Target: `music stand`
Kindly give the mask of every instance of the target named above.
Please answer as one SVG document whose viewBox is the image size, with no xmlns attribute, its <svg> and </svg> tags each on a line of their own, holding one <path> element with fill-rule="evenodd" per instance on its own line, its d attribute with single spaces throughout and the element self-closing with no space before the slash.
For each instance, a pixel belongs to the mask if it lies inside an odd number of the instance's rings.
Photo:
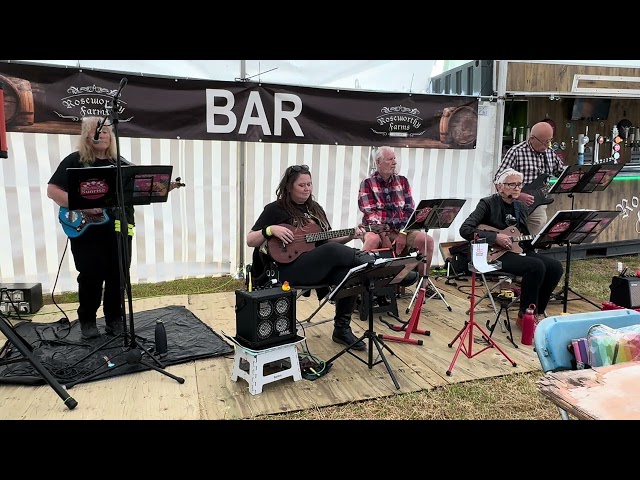
<svg viewBox="0 0 640 480">
<path fill-rule="evenodd" d="M 423 230 L 425 234 L 425 255 L 427 250 L 427 233 L 429 229 L 448 228 L 452 223 L 466 201 L 465 199 L 431 199 L 429 200 L 421 200 L 416 208 L 409 218 L 403 230 Z M 426 283 L 428 282 L 436 293 L 431 298 L 437 294 L 445 304 L 448 310 L 452 311 L 451 306 L 447 303 L 442 294 L 428 276 L 428 271 L 426 276 L 421 276 L 420 281 L 405 312 L 408 314 L 415 300 L 414 309 L 408 322 L 401 326 L 391 326 L 393 330 L 400 331 L 405 330 L 405 337 L 383 336 L 388 340 L 422 345 L 422 340 L 415 340 L 410 338 L 411 332 L 429 336 L 431 331 L 425 330 L 419 330 L 417 326 L 426 294 Z"/>
<path fill-rule="evenodd" d="M 378 364 L 383 362 L 396 388 L 400 390 L 400 385 L 394 375 L 381 347 L 385 347 L 392 355 L 396 355 L 373 330 L 374 312 L 373 302 L 374 292 L 377 288 L 382 288 L 388 285 L 400 282 L 420 261 L 414 256 L 386 259 L 378 259 L 372 264 L 363 264 L 351 269 L 340 283 L 329 295 L 330 299 L 334 300 L 367 292 L 368 297 L 368 314 L 369 320 L 367 329 L 362 336 L 330 359 L 326 361 L 327 367 L 331 366 L 332 362 L 345 353 L 349 353 L 358 360 L 368 365 L 369 370 Z M 368 339 L 368 361 L 364 360 L 350 350 L 355 344 L 364 339 Z M 375 362 L 373 360 L 373 345 L 378 349 L 380 359 Z"/>
<path fill-rule="evenodd" d="M 565 280 L 562 294 L 563 298 L 563 312 L 567 313 L 568 292 L 570 291 L 581 299 L 600 309 L 600 306 L 578 293 L 569 286 L 570 279 L 571 249 L 572 244 L 592 243 L 597 237 L 620 213 L 619 211 L 593 210 L 560 210 L 551 218 L 532 242 L 533 248 L 543 248 L 555 244 L 561 245 L 566 243 L 566 257 Z"/>
<path fill-rule="evenodd" d="M 2 360 L 2 354 L 7 346 L 6 342 L 0 351 L 0 366 L 27 361 L 32 365 L 34 369 L 38 372 L 54 391 L 64 402 L 65 405 L 71 410 L 77 406 L 77 401 L 68 394 L 67 392 L 51 374 L 40 362 L 33 353 L 32 347 L 18 334 L 5 316 L 0 313 L 0 332 L 7 338 L 7 342 L 12 343 L 18 350 L 24 358 L 7 359 Z"/>
<path fill-rule="evenodd" d="M 67 169 L 69 188 L 68 194 L 69 210 L 76 210 L 96 208 L 118 208 L 117 183 L 117 168 L 112 166 L 101 167 L 71 168 Z M 167 201 L 170 188 L 173 166 L 161 165 L 137 166 L 133 165 L 121 166 L 123 184 L 124 202 L 126 206 L 141 205 Z"/>
<path fill-rule="evenodd" d="M 462 328 L 448 345 L 450 349 L 458 338 L 460 341 L 453 358 L 446 373 L 450 377 L 460 352 L 463 352 L 466 357 L 470 359 L 490 348 L 494 347 L 515 367 L 517 365 L 495 342 L 475 321 L 475 296 L 476 274 L 477 270 L 473 261 L 476 255 L 472 252 L 472 262 L 469 262 L 468 266 L 472 276 L 472 280 L 470 302 L 470 308 L 469 321 L 465 320 L 465 324 Z M 483 339 L 489 344 L 474 354 L 473 349 L 474 338 L 473 331 L 474 327 L 478 329 L 482 335 Z M 494 269 L 497 270 L 501 268 L 501 262 L 498 261 L 493 264 Z M 472 244 L 478 243 L 477 233 Z M 465 345 L 464 341 L 468 336 L 468 345 Z"/>
<path fill-rule="evenodd" d="M 166 201 L 170 188 L 164 189 L 164 180 L 169 186 L 172 166 L 123 166 L 120 151 L 118 128 L 119 120 L 118 114 L 121 91 L 127 83 L 127 79 L 123 78 L 116 93 L 113 97 L 113 103 L 103 119 L 96 127 L 96 135 L 104 128 L 106 121 L 110 118 L 116 142 L 116 167 L 99 167 L 76 169 L 67 169 L 69 189 L 69 209 L 98 208 L 115 206 L 116 229 L 118 233 L 118 252 L 120 272 L 121 304 L 121 315 L 123 322 L 123 332 L 90 352 L 84 358 L 106 347 L 122 336 L 126 351 L 125 363 L 116 364 L 112 369 L 128 364 L 132 365 L 141 364 L 175 380 L 182 384 L 185 380 L 164 370 L 165 365 L 147 349 L 136 341 L 129 269 L 129 247 L 128 242 L 129 230 L 126 215 L 125 206 L 144 205 L 157 201 Z M 66 385 L 67 388 L 94 378 L 98 372 Z M 154 361 L 156 365 L 147 362 L 142 358 L 145 353 Z M 86 176 L 89 177 L 78 183 L 71 184 L 71 180 Z M 127 303 L 124 298 L 128 299 L 129 319 L 129 334 L 127 330 Z M 115 170 L 115 188 L 103 189 L 113 182 Z M 74 196 L 78 203 L 71 203 Z M 152 183 L 157 178 L 159 185 Z M 87 171 L 82 173 L 77 170 Z"/>
<path fill-rule="evenodd" d="M 563 172 L 548 192 L 550 194 L 561 194 L 566 193 L 572 200 L 571 210 L 574 210 L 575 193 L 590 193 L 596 191 L 602 191 L 608 186 L 624 165 L 625 164 L 598 164 L 593 166 L 583 165 L 574 165 L 566 167 Z"/>
</svg>

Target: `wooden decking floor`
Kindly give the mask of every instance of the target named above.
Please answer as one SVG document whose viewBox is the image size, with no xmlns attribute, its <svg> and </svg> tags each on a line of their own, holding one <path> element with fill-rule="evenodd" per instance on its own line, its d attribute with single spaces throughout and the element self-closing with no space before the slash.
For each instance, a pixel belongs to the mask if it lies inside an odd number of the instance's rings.
<svg viewBox="0 0 640 480">
<path fill-rule="evenodd" d="M 423 345 L 384 341 L 393 353 L 382 349 L 400 388 L 396 388 L 376 349 L 373 356 L 374 365 L 369 369 L 368 352 L 354 352 L 362 361 L 347 353 L 339 355 L 326 375 L 313 381 L 288 378 L 266 384 L 261 394 L 251 395 L 245 380 L 231 381 L 233 355 L 193 361 L 167 367 L 167 371 L 186 379 L 183 384 L 153 370 L 75 385 L 67 391 L 79 404 L 71 411 L 50 386 L 0 385 L 0 419 L 187 419 L 196 420 L 247 419 L 260 415 L 295 411 L 360 401 L 431 389 L 449 384 L 539 370 L 540 365 L 533 347 L 520 344 L 521 329 L 514 324 L 517 310 L 510 313 L 517 349 L 512 345 L 497 326 L 492 336 L 504 355 L 494 347 L 481 351 L 486 345 L 479 329 L 475 328 L 470 352 L 468 336 L 448 376 L 448 371 L 461 340 L 453 340 L 468 320 L 470 281 L 457 283 L 461 288 L 445 284 L 445 278 L 433 282 L 442 290 L 451 310 L 437 297 L 427 300 L 422 307 L 418 328 L 431 331 L 429 336 L 412 333 L 411 338 L 423 340 Z M 183 305 L 219 334 L 236 335 L 235 292 L 226 292 L 133 300 L 134 313 L 171 305 Z M 309 323 L 303 323 L 299 333 L 306 337 L 306 349 L 317 358 L 328 361 L 344 348 L 331 340 L 333 321 L 321 322 L 333 318 L 334 306 L 327 303 Z M 479 305 L 474 320 L 487 333 L 486 322 L 494 323 L 496 316 L 487 300 Z M 297 300 L 297 319 L 306 319 L 319 305 L 313 295 Z M 38 322 L 57 321 L 62 315 L 54 305 L 46 305 L 33 319 Z M 577 299 L 568 302 L 567 314 L 598 310 L 590 303 Z M 392 330 L 379 320 L 380 314 L 375 314 L 374 331 L 379 334 L 404 337 L 406 333 Z M 408 322 L 410 315 L 406 313 L 412 297 L 406 295 L 398 299 L 399 317 Z M 368 320 L 362 320 L 354 311 L 352 325 L 355 335 L 362 335 L 368 326 Z M 550 315 L 560 315 L 564 309 L 561 302 L 552 302 L 547 310 Z M 61 305 L 71 320 L 76 318 L 74 304 Z M 391 324 L 399 324 L 392 317 L 383 315 Z M 485 293 L 479 285 L 475 294 Z M 516 363 L 515 368 L 504 356 Z"/>
</svg>

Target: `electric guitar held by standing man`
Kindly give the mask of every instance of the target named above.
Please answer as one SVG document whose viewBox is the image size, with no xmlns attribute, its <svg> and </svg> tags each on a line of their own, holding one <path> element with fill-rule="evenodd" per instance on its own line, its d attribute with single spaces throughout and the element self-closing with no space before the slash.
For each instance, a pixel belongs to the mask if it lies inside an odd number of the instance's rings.
<svg viewBox="0 0 640 480">
<path fill-rule="evenodd" d="M 92 214 L 88 213 L 84 210 L 70 210 L 65 207 L 60 207 L 58 215 L 58 219 L 65 234 L 70 238 L 75 238 L 83 234 L 87 228 L 93 225 L 100 225 L 108 222 L 110 218 L 106 209 L 103 208 L 101 212 L 96 214 Z M 170 182 L 169 191 L 186 185 L 180 182 L 180 177 L 178 177 L 175 182 Z"/>
<path fill-rule="evenodd" d="M 551 175 L 547 174 L 541 174 L 532 182 L 526 185 L 522 188 L 522 192 L 528 194 L 533 195 L 534 199 L 533 203 L 527 207 L 528 214 L 530 214 L 539 206 L 553 203 L 555 200 L 547 195 L 551 187 L 548 180 Z"/>
</svg>

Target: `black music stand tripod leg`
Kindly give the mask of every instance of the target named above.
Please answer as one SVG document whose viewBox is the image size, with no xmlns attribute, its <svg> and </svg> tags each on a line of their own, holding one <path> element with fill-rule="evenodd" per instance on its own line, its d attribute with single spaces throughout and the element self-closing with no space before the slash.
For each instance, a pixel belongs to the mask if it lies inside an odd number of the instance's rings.
<svg viewBox="0 0 640 480">
<path fill-rule="evenodd" d="M 45 369 L 39 361 L 27 347 L 22 338 L 7 324 L 3 316 L 0 320 L 0 330 L 5 336 L 18 350 L 64 402 L 65 405 L 71 410 L 77 406 L 77 401 L 71 397 L 55 378 L 51 374 L 48 370 Z"/>
<path fill-rule="evenodd" d="M 400 390 L 400 386 L 383 352 L 383 347 L 389 351 L 392 355 L 396 354 L 383 342 L 379 339 L 373 329 L 374 315 L 374 311 L 373 302 L 376 285 L 373 278 L 368 278 L 366 285 L 366 293 L 368 300 L 368 312 L 369 320 L 367 329 L 361 337 L 325 362 L 328 366 L 345 353 L 349 353 L 355 358 L 367 365 L 369 369 L 381 362 L 383 362 L 396 388 Z M 366 361 L 351 351 L 352 347 L 357 343 L 368 338 L 368 361 Z M 373 346 L 374 344 L 379 353 L 381 359 L 374 363 L 373 356 Z M 350 294 L 356 294 L 363 289 L 357 289 Z M 385 286 L 389 282 L 390 278 L 385 282 Z M 393 275 L 401 270 L 397 269 Z"/>
</svg>

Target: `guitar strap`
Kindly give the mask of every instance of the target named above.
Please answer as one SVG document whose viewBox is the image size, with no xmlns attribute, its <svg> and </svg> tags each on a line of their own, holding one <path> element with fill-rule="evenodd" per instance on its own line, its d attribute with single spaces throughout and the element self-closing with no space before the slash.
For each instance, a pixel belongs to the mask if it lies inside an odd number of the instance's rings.
<svg viewBox="0 0 640 480">
<path fill-rule="evenodd" d="M 515 213 L 517 225 L 521 225 L 521 205 L 519 201 L 515 201 L 513 202 Z"/>
</svg>

